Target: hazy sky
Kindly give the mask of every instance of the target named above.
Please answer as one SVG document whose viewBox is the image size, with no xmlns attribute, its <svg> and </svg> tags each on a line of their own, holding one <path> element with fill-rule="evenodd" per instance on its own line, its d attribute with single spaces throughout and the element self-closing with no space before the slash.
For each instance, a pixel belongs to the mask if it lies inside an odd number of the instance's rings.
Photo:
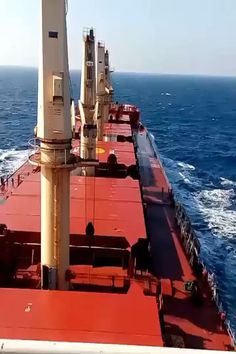
<svg viewBox="0 0 236 354">
<path fill-rule="evenodd" d="M 81 69 L 81 61 L 82 31 L 83 27 L 94 26 L 97 39 L 104 40 L 111 53 L 112 64 L 117 71 L 128 71 L 162 73 L 236 75 L 236 0 L 82 0 L 69 0 L 68 27 L 70 68 L 75 69 Z M 39 10 L 40 0 L 0 0 L 0 65 L 15 65 L 38 66 L 39 28 Z"/>
</svg>

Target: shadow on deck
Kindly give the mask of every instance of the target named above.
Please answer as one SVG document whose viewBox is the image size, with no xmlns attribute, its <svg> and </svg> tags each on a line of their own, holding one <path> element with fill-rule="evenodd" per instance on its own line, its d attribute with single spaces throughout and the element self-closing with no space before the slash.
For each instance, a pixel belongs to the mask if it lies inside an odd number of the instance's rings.
<svg viewBox="0 0 236 354">
<path fill-rule="evenodd" d="M 152 259 L 154 271 L 156 276 L 160 278 L 168 278 L 172 280 L 180 280 L 184 274 L 182 268 L 171 233 L 162 205 L 158 205 L 156 204 L 152 205 L 148 204 L 146 209 L 147 221 L 148 234 L 150 238 Z"/>
<path fill-rule="evenodd" d="M 184 342 L 185 347 L 190 348 L 202 349 L 206 348 L 211 349 L 226 349 L 229 339 L 224 329 L 220 329 L 220 325 L 215 306 L 213 302 L 206 302 L 201 306 L 194 305 L 190 298 L 180 298 L 173 297 L 169 298 L 165 298 L 164 303 L 165 336 L 169 337 L 173 335 L 182 337 Z M 225 342 L 225 348 L 223 347 Z"/>
</svg>

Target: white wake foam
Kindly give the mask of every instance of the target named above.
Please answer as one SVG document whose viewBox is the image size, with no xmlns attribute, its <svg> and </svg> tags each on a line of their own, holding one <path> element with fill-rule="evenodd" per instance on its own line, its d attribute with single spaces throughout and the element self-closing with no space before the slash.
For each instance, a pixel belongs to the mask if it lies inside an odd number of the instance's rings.
<svg viewBox="0 0 236 354">
<path fill-rule="evenodd" d="M 211 208 L 224 209 L 231 206 L 231 199 L 234 195 L 234 190 L 232 189 L 227 190 L 221 189 L 214 189 L 212 190 L 204 190 L 199 193 L 199 200 L 203 202 L 203 203 Z"/>
<path fill-rule="evenodd" d="M 171 94 L 167 92 L 166 93 L 162 92 L 161 95 L 170 96 L 171 96 Z"/>
<path fill-rule="evenodd" d="M 174 185 L 181 181 L 192 187 L 200 188 L 201 186 L 201 180 L 198 178 L 192 173 L 195 169 L 193 165 L 179 161 L 175 161 L 171 159 L 162 157 L 162 159 L 166 167 L 168 176 L 170 176 L 171 181 Z M 181 191 L 181 193 L 191 194 L 190 193 L 190 192 Z M 177 185 L 176 191 L 178 194 L 178 187 Z"/>
<path fill-rule="evenodd" d="M 182 168 L 190 170 L 195 170 L 195 167 L 194 166 L 187 163 L 182 162 L 178 162 L 177 165 Z"/>
<path fill-rule="evenodd" d="M 222 177 L 220 177 L 221 182 L 220 182 L 222 186 L 226 186 L 224 187 L 231 186 L 236 186 L 236 182 L 233 181 Z"/>
<path fill-rule="evenodd" d="M 178 176 L 181 177 L 181 181 L 182 180 L 187 184 L 192 187 L 197 188 L 201 188 L 201 180 L 192 173 L 194 170 L 195 172 L 195 168 L 193 165 L 179 161 L 178 163 L 177 161 Z M 175 165 L 176 167 L 176 162 Z"/>
<path fill-rule="evenodd" d="M 161 157 L 171 181 L 175 188 L 175 192 L 180 200 L 186 207 L 189 214 L 202 215 L 202 217 L 207 224 L 212 233 L 218 237 L 225 237 L 232 238 L 236 236 L 236 211 L 231 208 L 235 195 L 234 186 L 236 183 L 225 178 L 221 177 L 221 182 L 222 188 L 207 190 L 204 187 L 204 181 L 194 175 L 193 171 L 195 170 L 195 166 L 179 161 L 177 162 L 171 159 L 165 157 Z M 187 190 L 178 185 L 181 180 L 188 185 L 196 188 L 195 192 Z M 207 182 L 209 186 L 209 181 L 207 181 Z"/>
<path fill-rule="evenodd" d="M 230 209 L 232 202 L 232 198 L 236 195 L 233 189 L 226 190 L 220 189 L 214 189 L 212 190 L 204 190 L 197 194 L 195 197 L 196 202 L 200 210 L 208 224 L 209 229 L 210 228 L 214 235 L 221 237 L 221 236 L 225 237 L 232 238 L 236 236 L 236 211 Z"/>
<path fill-rule="evenodd" d="M 16 170 L 25 162 L 26 162 L 28 155 L 28 150 L 17 150 L 13 149 L 7 150 L 1 150 L 0 148 L 0 176 L 5 176 L 5 177 L 10 175 Z"/>
<path fill-rule="evenodd" d="M 179 171 L 179 176 L 182 177 L 183 181 L 188 184 L 192 184 L 192 182 L 190 180 L 184 173 L 180 172 Z"/>
</svg>

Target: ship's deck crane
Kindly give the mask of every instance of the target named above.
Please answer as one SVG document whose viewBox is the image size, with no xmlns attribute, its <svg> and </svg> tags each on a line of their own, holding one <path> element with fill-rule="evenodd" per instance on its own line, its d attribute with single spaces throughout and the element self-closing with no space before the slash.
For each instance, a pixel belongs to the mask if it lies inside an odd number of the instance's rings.
<svg viewBox="0 0 236 354">
<path fill-rule="evenodd" d="M 97 125 L 98 105 L 96 102 L 96 88 L 95 65 L 95 41 L 94 32 L 92 28 L 84 30 L 83 37 L 84 41 L 83 52 L 83 58 L 81 78 L 81 93 L 79 103 L 79 108 L 81 120 L 81 140 L 80 155 L 82 159 L 96 160 L 96 149 L 97 129 Z M 86 169 L 86 175 L 94 175 L 94 169 L 95 168 L 91 167 Z"/>
<path fill-rule="evenodd" d="M 105 44 L 99 41 L 97 45 L 97 71 L 96 80 L 97 92 L 98 114 L 98 140 L 103 140 L 103 133 L 104 121 L 106 116 L 107 110 L 105 86 Z"/>
<path fill-rule="evenodd" d="M 71 151 L 72 134 L 70 102 L 69 75 L 67 40 L 66 15 L 66 5 L 65 0 L 41 0 L 41 54 L 39 68 L 38 99 L 38 111 L 37 134 L 40 144 L 41 186 L 41 287 L 45 289 L 68 289 L 69 283 L 66 279 L 66 272 L 69 267 L 69 213 L 70 187 Z"/>
<path fill-rule="evenodd" d="M 103 140 L 104 122 L 108 122 L 109 114 L 109 107 L 112 100 L 113 89 L 112 89 L 110 77 L 109 56 L 108 50 L 105 51 L 105 46 L 103 42 L 99 41 L 97 47 L 97 91 L 98 113 L 98 140 Z"/>
<path fill-rule="evenodd" d="M 110 105 L 113 99 L 113 89 L 111 81 L 111 73 L 112 71 L 110 67 L 109 55 L 109 51 L 107 49 L 105 52 L 105 87 L 106 93 L 107 93 L 109 97 L 108 102 L 109 100 L 109 105 Z"/>
</svg>

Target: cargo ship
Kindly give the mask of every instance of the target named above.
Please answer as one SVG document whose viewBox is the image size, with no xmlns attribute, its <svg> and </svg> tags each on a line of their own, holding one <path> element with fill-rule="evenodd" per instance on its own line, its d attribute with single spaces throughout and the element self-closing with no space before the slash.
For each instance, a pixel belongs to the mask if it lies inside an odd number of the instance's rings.
<svg viewBox="0 0 236 354">
<path fill-rule="evenodd" d="M 35 138 L 29 142 L 29 156 L 27 161 L 8 178 L 1 177 L 0 234 L 0 315 L 1 353 L 165 353 L 196 349 L 234 351 L 235 341 L 225 313 L 219 302 L 213 275 L 208 272 L 200 257 L 200 246 L 190 221 L 182 205 L 177 201 L 162 164 L 153 137 L 143 125 L 138 107 L 125 103 L 115 102 L 111 79 L 109 52 L 101 40 L 96 44 L 93 27 L 83 31 L 83 58 L 80 101 L 75 105 L 70 89 L 67 42 L 66 18 L 67 6 L 65 0 L 41 0 L 41 51 L 38 82 L 38 121 L 35 130 Z"/>
</svg>

